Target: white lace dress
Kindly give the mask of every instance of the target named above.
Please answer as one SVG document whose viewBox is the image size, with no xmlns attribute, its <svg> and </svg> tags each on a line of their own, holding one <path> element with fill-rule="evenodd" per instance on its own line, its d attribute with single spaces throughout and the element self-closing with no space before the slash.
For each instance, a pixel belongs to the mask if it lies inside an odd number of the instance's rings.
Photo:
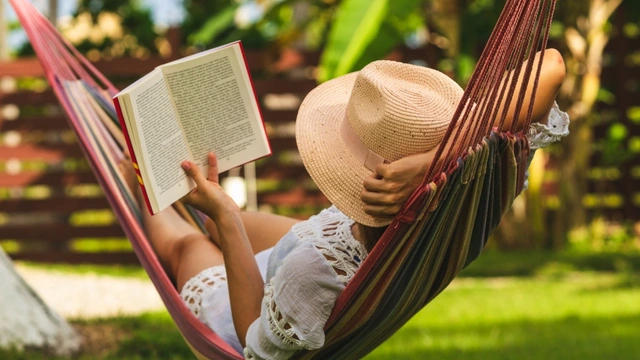
<svg viewBox="0 0 640 360">
<path fill-rule="evenodd" d="M 264 297 L 260 317 L 248 329 L 245 349 L 240 345 L 233 325 L 224 266 L 217 266 L 205 270 L 184 285 L 181 295 L 191 311 L 226 342 L 249 359 L 286 359 L 299 349 L 319 349 L 324 343 L 324 326 L 336 301 L 367 255 L 367 251 L 362 244 L 354 239 L 350 227 L 355 223 L 333 206 L 306 221 L 298 223 L 281 239 L 275 247 L 257 254 L 256 258 L 265 283 Z"/>
<path fill-rule="evenodd" d="M 324 326 L 336 301 L 367 255 L 366 249 L 352 237 L 351 228 L 354 222 L 335 207 L 331 207 L 306 221 L 296 224 L 275 246 L 256 255 L 256 259 L 265 284 L 264 296 L 260 317 L 249 327 L 246 339 L 246 348 L 242 348 L 234 329 L 224 266 L 218 266 L 207 269 L 188 281 L 183 288 L 181 296 L 191 311 L 225 341 L 248 359 L 286 359 L 299 349 L 317 349 L 324 345 Z M 527 135 L 532 150 L 544 147 L 568 135 L 569 119 L 566 113 L 560 111 L 556 104 L 551 110 L 548 125 L 534 124 Z"/>
</svg>

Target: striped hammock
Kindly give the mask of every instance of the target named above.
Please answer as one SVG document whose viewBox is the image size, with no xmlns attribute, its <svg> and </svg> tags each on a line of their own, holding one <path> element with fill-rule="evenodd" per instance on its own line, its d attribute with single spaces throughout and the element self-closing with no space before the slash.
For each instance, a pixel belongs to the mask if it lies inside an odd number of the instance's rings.
<svg viewBox="0 0 640 360">
<path fill-rule="evenodd" d="M 295 358 L 340 359 L 360 358 L 382 343 L 445 288 L 465 266 L 478 257 L 490 234 L 522 189 L 529 150 L 525 134 L 515 131 L 515 120 L 510 132 L 495 132 L 503 128 L 510 102 L 516 102 L 516 119 L 521 112 L 527 112 L 526 129 L 531 121 L 534 100 L 528 109 L 524 109 L 527 84 L 533 82 L 535 95 L 542 63 L 533 61 L 536 53 L 546 48 L 555 0 L 508 0 L 467 88 L 442 143 L 453 142 L 461 145 L 454 150 L 444 145 L 438 149 L 436 159 L 445 159 L 431 165 L 423 181 L 377 244 L 338 300 L 326 325 L 325 347 L 315 351 L 300 351 Z M 118 90 L 74 48 L 57 31 L 27 0 L 10 0 L 44 68 L 50 83 L 63 107 L 108 200 L 143 266 L 149 275 L 177 326 L 197 357 L 209 359 L 238 359 L 242 357 L 190 313 L 170 280 L 163 270 L 141 226 L 139 210 L 116 167 L 125 145 L 111 98 Z M 199 217 L 183 206 L 175 204 L 184 217 L 198 224 Z M 528 66 L 520 69 L 525 60 Z M 471 102 L 476 106 L 463 106 Z"/>
</svg>

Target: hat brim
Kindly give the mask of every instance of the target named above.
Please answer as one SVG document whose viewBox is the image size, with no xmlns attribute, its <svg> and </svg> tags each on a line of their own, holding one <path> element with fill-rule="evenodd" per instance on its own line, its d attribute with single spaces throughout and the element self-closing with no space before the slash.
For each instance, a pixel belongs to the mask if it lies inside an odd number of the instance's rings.
<svg viewBox="0 0 640 360">
<path fill-rule="evenodd" d="M 345 121 L 347 105 L 358 73 L 352 73 L 323 83 L 310 92 L 305 98 L 300 107 L 296 122 L 296 141 L 303 162 L 309 174 L 319 188 L 332 204 L 353 220 L 366 226 L 379 227 L 388 225 L 392 220 L 377 218 L 364 213 L 364 203 L 361 199 L 360 195 L 363 190 L 363 180 L 374 173 L 353 155 L 343 140 L 341 133 L 341 124 Z"/>
</svg>

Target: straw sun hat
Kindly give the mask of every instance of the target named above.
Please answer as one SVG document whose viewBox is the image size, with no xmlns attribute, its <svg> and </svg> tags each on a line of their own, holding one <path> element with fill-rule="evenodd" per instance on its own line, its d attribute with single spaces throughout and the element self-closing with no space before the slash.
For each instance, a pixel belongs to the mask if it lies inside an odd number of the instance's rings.
<svg viewBox="0 0 640 360">
<path fill-rule="evenodd" d="M 391 61 L 375 61 L 359 72 L 346 75 L 321 84 L 308 94 L 301 105 L 297 118 L 296 132 L 297 144 L 305 167 L 316 184 L 329 200 L 346 215 L 361 224 L 376 227 L 388 225 L 391 221 L 372 217 L 364 212 L 360 195 L 363 189 L 363 181 L 375 171 L 376 165 L 385 162 L 392 162 L 409 155 L 427 152 L 439 144 L 445 133 L 463 93 L 463 89 L 443 73 L 423 67 Z"/>
</svg>

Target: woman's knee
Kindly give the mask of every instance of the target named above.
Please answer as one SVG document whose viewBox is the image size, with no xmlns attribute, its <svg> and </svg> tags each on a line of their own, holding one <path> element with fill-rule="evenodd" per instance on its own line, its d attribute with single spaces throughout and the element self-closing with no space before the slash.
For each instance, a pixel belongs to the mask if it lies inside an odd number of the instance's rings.
<svg viewBox="0 0 640 360">
<path fill-rule="evenodd" d="M 566 67 L 565 63 L 561 54 L 558 50 L 554 49 L 547 49 L 545 52 L 542 73 L 545 78 L 547 78 L 543 81 L 547 81 L 551 86 L 555 88 L 559 88 L 562 84 L 565 78 L 566 74 Z"/>
<path fill-rule="evenodd" d="M 206 244 L 211 244 L 208 238 L 203 234 L 189 234 L 169 243 L 165 252 L 165 261 L 170 268 L 171 275 L 175 278 L 176 277 L 183 262 L 188 262 L 190 256 L 199 252 L 206 248 Z"/>
</svg>

